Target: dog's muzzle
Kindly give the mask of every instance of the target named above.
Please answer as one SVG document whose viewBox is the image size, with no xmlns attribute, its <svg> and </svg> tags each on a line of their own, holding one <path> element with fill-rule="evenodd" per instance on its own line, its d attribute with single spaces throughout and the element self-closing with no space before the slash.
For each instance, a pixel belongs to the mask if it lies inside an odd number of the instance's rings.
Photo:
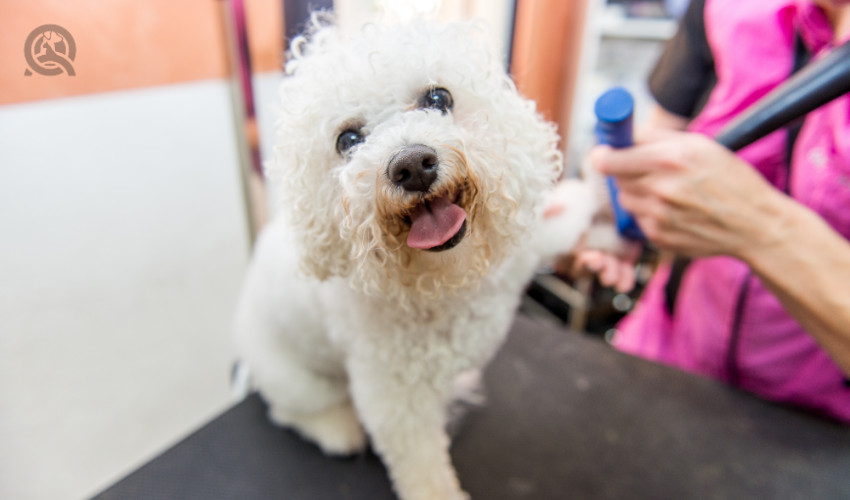
<svg viewBox="0 0 850 500">
<path fill-rule="evenodd" d="M 457 245 L 466 234 L 467 222 L 467 212 L 457 203 L 461 194 L 457 191 L 427 196 L 438 177 L 439 167 L 439 159 L 435 150 L 427 145 L 417 144 L 406 147 L 394 155 L 389 162 L 387 169 L 387 175 L 391 182 L 408 193 L 423 195 L 422 200 L 411 209 L 408 215 L 410 226 L 407 242 L 408 247 L 432 251 L 447 250 Z"/>
</svg>

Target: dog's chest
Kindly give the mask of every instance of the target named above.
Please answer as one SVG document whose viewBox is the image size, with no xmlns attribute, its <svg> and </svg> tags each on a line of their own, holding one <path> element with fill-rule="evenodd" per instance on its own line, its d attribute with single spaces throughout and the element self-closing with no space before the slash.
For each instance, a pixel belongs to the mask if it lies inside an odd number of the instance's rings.
<svg viewBox="0 0 850 500">
<path fill-rule="evenodd" d="M 443 360 L 462 369 L 479 366 L 487 360 L 502 341 L 515 311 L 518 296 L 501 289 L 496 293 L 480 293 L 471 297 L 419 302 L 412 308 L 403 308 L 391 299 L 383 297 L 378 298 L 354 294 L 346 287 L 323 295 L 329 314 L 326 315 L 327 333 L 331 342 L 347 352 L 365 348 L 370 349 L 377 358 L 396 358 L 400 356 L 418 360 L 426 358 Z"/>
</svg>

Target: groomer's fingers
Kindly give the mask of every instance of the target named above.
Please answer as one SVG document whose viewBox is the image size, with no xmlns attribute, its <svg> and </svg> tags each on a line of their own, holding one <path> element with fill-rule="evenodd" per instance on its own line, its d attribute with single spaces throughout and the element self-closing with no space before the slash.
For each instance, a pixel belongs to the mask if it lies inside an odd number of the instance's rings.
<svg viewBox="0 0 850 500">
<path fill-rule="evenodd" d="M 622 178 L 637 177 L 658 171 L 658 164 L 661 157 L 655 142 L 645 145 L 640 145 L 627 148 L 615 149 L 608 146 L 597 146 L 591 151 L 590 158 L 593 166 L 600 174 Z"/>
<path fill-rule="evenodd" d="M 612 255 L 605 255 L 602 260 L 603 260 L 602 268 L 598 276 L 599 281 L 604 285 L 610 287 L 616 285 L 618 282 L 622 272 L 621 267 L 621 261 Z"/>
<path fill-rule="evenodd" d="M 619 177 L 615 179 L 616 184 L 620 196 L 627 194 L 634 196 L 649 196 L 653 191 L 654 184 L 655 179 L 651 176 L 643 175 L 642 176 L 628 177 Z"/>
<path fill-rule="evenodd" d="M 585 250 L 580 252 L 574 261 L 573 266 L 573 275 L 579 276 L 589 271 L 594 274 L 598 273 L 602 269 L 603 263 L 603 252 L 596 250 Z"/>
<path fill-rule="evenodd" d="M 635 268 L 632 264 L 631 266 L 625 266 L 622 270 L 619 280 L 614 285 L 615 290 L 621 293 L 626 293 L 632 290 L 636 283 L 636 272 Z"/>
<path fill-rule="evenodd" d="M 613 288 L 618 292 L 623 293 L 630 291 L 634 287 L 635 281 L 635 271 L 633 263 L 610 254 L 607 254 L 602 257 L 601 269 L 597 276 L 600 283 L 605 286 Z"/>
<path fill-rule="evenodd" d="M 622 208 L 637 217 L 651 217 L 657 219 L 663 219 L 667 214 L 667 208 L 663 202 L 658 198 L 654 196 L 649 196 L 631 191 L 621 190 L 618 195 L 618 199 Z"/>
<path fill-rule="evenodd" d="M 706 161 L 706 157 L 714 157 L 718 150 L 726 152 L 724 148 L 706 137 L 692 133 L 673 131 L 656 131 L 652 139 L 634 146 L 620 149 L 613 149 L 607 146 L 597 146 L 591 151 L 590 158 L 593 166 L 603 175 L 615 176 L 619 179 L 637 177 L 657 173 L 677 171 L 687 171 Z"/>
</svg>

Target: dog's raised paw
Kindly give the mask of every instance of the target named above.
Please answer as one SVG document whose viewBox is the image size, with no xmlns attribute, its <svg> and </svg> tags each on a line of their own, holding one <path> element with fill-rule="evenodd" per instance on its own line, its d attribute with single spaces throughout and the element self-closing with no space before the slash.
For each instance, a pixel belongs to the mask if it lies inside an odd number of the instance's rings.
<svg viewBox="0 0 850 500">
<path fill-rule="evenodd" d="M 295 416 L 271 409 L 269 415 L 272 421 L 279 425 L 292 428 L 304 437 L 318 444 L 324 453 L 331 456 L 347 456 L 356 454 L 365 450 L 367 443 L 367 436 L 361 425 L 354 409 L 350 403 L 345 404 L 328 409 L 321 412 L 307 415 L 303 414 Z"/>
</svg>

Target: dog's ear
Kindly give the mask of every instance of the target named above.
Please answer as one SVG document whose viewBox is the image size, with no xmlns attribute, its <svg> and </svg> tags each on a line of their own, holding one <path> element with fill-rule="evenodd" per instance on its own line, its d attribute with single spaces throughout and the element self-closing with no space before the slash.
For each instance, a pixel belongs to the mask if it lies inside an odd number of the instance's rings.
<svg viewBox="0 0 850 500">
<path fill-rule="evenodd" d="M 276 147 L 274 160 L 267 165 L 267 177 L 274 202 L 280 215 L 288 220 L 293 239 L 299 248 L 300 267 L 304 274 L 322 280 L 335 276 L 347 276 L 350 272 L 350 245 L 341 238 L 339 224 L 340 215 L 335 207 L 339 204 L 338 183 L 330 181 L 328 169 L 318 167 L 313 159 L 303 152 L 305 145 L 300 143 L 285 142 L 283 147 Z M 291 131 L 279 125 L 278 133 L 292 136 Z"/>
</svg>

